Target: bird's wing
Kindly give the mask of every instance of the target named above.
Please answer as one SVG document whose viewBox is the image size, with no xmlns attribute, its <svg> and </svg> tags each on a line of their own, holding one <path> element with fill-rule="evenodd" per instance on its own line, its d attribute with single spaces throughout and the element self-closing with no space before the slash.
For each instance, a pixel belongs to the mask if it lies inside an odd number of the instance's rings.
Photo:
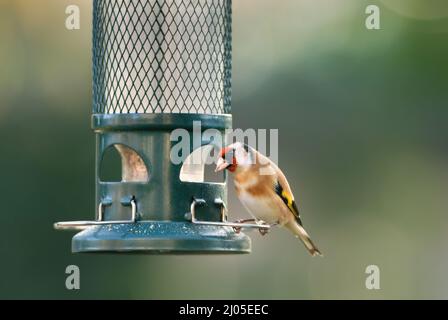
<svg viewBox="0 0 448 320">
<path fill-rule="evenodd" d="M 287 206 L 289 210 L 293 213 L 296 220 L 302 226 L 302 222 L 300 218 L 300 213 L 289 184 L 285 176 L 281 170 L 273 163 L 277 176 L 277 180 L 276 193 L 281 197 L 283 201 Z"/>
<path fill-rule="evenodd" d="M 275 193 L 280 197 L 284 204 L 288 207 L 289 211 L 293 214 L 297 222 L 301 225 L 302 225 L 301 219 L 300 218 L 300 214 L 296 203 L 291 193 L 286 190 L 281 183 L 279 179 L 276 184 L 275 187 Z"/>
<path fill-rule="evenodd" d="M 297 222 L 302 226 L 302 222 L 300 218 L 300 213 L 289 184 L 285 176 L 278 166 L 268 158 L 258 153 L 259 160 L 265 161 L 269 161 L 269 166 L 275 173 L 276 181 L 274 181 L 274 190 L 276 194 L 280 197 L 284 204 L 288 207 L 289 211 L 293 214 Z"/>
</svg>

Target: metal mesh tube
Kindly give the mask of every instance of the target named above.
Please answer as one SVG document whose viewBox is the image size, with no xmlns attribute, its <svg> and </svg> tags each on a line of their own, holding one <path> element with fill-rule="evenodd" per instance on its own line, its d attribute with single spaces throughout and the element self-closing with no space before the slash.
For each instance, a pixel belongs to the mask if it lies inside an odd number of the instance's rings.
<svg viewBox="0 0 448 320">
<path fill-rule="evenodd" d="M 231 0 L 94 0 L 93 21 L 93 112 L 106 114 L 125 113 L 183 113 L 216 114 L 231 113 Z"/>
</svg>

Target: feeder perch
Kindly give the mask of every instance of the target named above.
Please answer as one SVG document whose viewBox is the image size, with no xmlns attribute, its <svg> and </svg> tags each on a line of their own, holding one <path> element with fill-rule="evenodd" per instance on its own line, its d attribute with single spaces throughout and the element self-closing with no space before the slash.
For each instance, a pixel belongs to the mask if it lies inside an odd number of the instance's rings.
<svg viewBox="0 0 448 320">
<path fill-rule="evenodd" d="M 187 162 L 176 164 L 169 160 L 173 143 L 170 138 L 172 131 L 179 128 L 192 132 L 194 121 L 201 121 L 201 130 L 218 129 L 224 138 L 226 129 L 231 128 L 231 0 L 93 0 L 93 105 L 92 126 L 96 136 L 96 221 L 57 222 L 54 228 L 82 230 L 72 240 L 72 252 L 136 252 L 159 253 L 249 253 L 251 248 L 250 239 L 239 230 L 246 228 L 255 228 L 267 230 L 269 226 L 248 223 L 228 222 L 226 209 L 227 193 L 225 183 L 205 183 L 203 168 L 189 167 Z M 122 178 L 120 182 L 108 182 L 100 180 L 100 168 L 104 153 L 109 148 L 116 148 L 122 159 Z M 212 142 L 201 139 L 200 146 L 207 146 Z M 190 150 L 196 145 L 191 141 Z M 182 174 L 189 179 L 181 179 Z"/>
</svg>

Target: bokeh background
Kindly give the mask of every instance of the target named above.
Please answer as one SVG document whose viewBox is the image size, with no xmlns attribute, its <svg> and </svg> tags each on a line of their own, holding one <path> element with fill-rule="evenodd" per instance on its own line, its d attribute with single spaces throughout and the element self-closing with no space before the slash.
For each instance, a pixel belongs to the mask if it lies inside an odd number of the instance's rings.
<svg viewBox="0 0 448 320">
<path fill-rule="evenodd" d="M 362 1 L 358 0 L 234 0 L 233 103 L 234 127 L 280 129 L 279 161 L 299 199 L 307 229 L 325 254 L 323 259 L 309 257 L 303 246 L 288 233 L 278 230 L 265 237 L 252 232 L 253 254 L 241 256 L 74 255 L 69 252 L 72 233 L 53 231 L 54 221 L 90 219 L 94 217 L 94 136 L 90 128 L 91 98 L 91 0 L 0 0 L 0 289 L 0 298 L 53 298 L 224 299 L 309 299 L 448 298 L 448 202 L 447 102 L 448 98 L 448 5 L 447 1 L 409 0 Z M 71 3 L 81 6 L 81 31 L 68 31 L 65 27 L 65 7 Z M 81 291 L 65 290 L 65 266 L 76 263 L 81 269 Z M 381 31 L 370 31 L 365 28 L 365 7 L 374 3 L 381 8 Z M 381 290 L 365 289 L 365 267 L 372 264 L 379 265 L 381 272 Z M 235 218 L 246 215 L 230 187 L 230 208 Z"/>
</svg>

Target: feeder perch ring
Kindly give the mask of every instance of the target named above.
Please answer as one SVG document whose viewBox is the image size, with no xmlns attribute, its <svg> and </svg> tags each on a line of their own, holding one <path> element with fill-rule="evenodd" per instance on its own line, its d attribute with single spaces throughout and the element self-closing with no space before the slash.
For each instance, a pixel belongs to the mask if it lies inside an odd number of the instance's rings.
<svg viewBox="0 0 448 320">
<path fill-rule="evenodd" d="M 98 221 L 79 221 L 59 222 L 54 224 L 54 228 L 58 230 L 83 230 L 90 226 L 106 225 L 121 224 L 130 224 L 137 223 L 137 204 L 135 198 L 131 198 L 129 203 L 131 207 L 131 220 L 126 220 L 104 221 L 103 208 L 111 204 L 107 202 L 100 202 L 98 209 Z"/>
<path fill-rule="evenodd" d="M 260 230 L 269 230 L 271 227 L 271 225 L 263 223 L 261 224 L 257 224 L 234 222 L 230 222 L 226 221 L 224 212 L 222 215 L 222 221 L 220 222 L 201 221 L 196 218 L 196 207 L 199 206 L 206 205 L 206 201 L 203 199 L 193 199 L 190 208 L 190 212 L 185 215 L 186 219 L 194 224 L 203 225 L 210 225 L 217 226 L 230 227 L 235 228 L 240 230 L 243 229 L 248 229 L 252 228 Z M 224 211 L 226 210 L 222 199 L 215 199 L 214 203 L 220 205 L 222 209 L 220 210 Z"/>
</svg>

